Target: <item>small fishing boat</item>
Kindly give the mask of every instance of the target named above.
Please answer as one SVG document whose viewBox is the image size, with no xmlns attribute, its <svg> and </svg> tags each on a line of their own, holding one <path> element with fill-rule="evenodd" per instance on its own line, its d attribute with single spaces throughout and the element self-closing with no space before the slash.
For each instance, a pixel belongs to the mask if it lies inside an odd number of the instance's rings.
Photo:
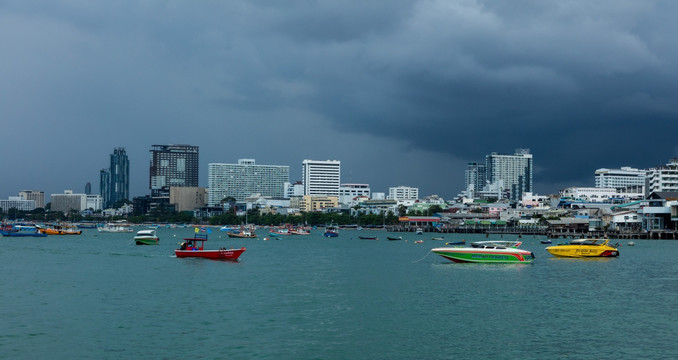
<svg viewBox="0 0 678 360">
<path fill-rule="evenodd" d="M 421 228 L 417 228 L 415 232 L 417 236 L 418 235 L 422 235 L 423 233 L 423 229 Z"/>
<path fill-rule="evenodd" d="M 416 244 L 424 243 L 423 242 L 423 240 L 417 240 L 413 242 Z"/>
<path fill-rule="evenodd" d="M 616 257 L 620 255 L 618 249 L 612 246 L 608 245 L 609 239 L 590 239 L 575 239 L 566 244 L 559 244 L 547 247 L 546 250 L 553 255 L 559 257 L 574 257 L 578 258 L 583 257 Z"/>
<path fill-rule="evenodd" d="M 253 233 L 247 230 L 243 230 L 245 231 L 233 232 L 228 232 L 227 235 L 231 238 L 254 238 L 258 237 Z"/>
<path fill-rule="evenodd" d="M 481 241 L 479 242 L 473 242 L 470 247 L 450 247 L 434 248 L 431 251 L 451 261 L 461 263 L 465 262 L 478 263 L 531 263 L 535 258 L 533 253 L 527 250 L 517 249 L 523 242 L 513 241 Z"/>
<path fill-rule="evenodd" d="M 444 237 L 434 237 L 430 240 L 441 241 L 445 240 L 444 239 Z"/>
<path fill-rule="evenodd" d="M 375 236 L 359 236 L 359 239 L 368 240 L 377 240 L 379 239 Z"/>
<path fill-rule="evenodd" d="M 139 230 L 134 238 L 136 245 L 158 245 L 159 239 L 156 234 L 156 230 L 152 229 L 148 230 Z"/>
<path fill-rule="evenodd" d="M 331 225 L 326 226 L 325 231 L 323 235 L 326 237 L 337 237 L 339 236 L 338 229 L 339 231 L 338 226 L 330 224 Z"/>
<path fill-rule="evenodd" d="M 46 228 L 41 227 L 37 226 L 39 232 L 43 234 L 50 235 L 79 235 L 83 232 L 80 230 L 76 230 L 75 228 L 68 226 L 54 225 L 54 226 Z"/>
<path fill-rule="evenodd" d="M 237 261 L 241 254 L 246 251 L 245 247 L 238 249 L 232 249 L 222 248 L 215 250 L 204 250 L 204 243 L 208 238 L 207 234 L 196 233 L 193 238 L 185 238 L 181 244 L 179 249 L 175 249 L 175 254 L 177 258 L 182 258 L 195 257 L 219 260 L 226 260 Z"/>
<path fill-rule="evenodd" d="M 0 235 L 7 237 L 46 237 L 47 234 L 40 233 L 35 225 L 25 226 L 27 225 L 3 225 L 0 229 Z"/>
<path fill-rule="evenodd" d="M 388 237 L 387 235 L 387 239 L 393 241 L 398 240 L 402 240 L 402 237 L 401 236 L 395 237 Z"/>
<path fill-rule="evenodd" d="M 281 228 L 279 229 L 272 229 L 269 231 L 269 235 L 272 236 L 288 236 L 293 234 L 286 228 Z"/>
</svg>

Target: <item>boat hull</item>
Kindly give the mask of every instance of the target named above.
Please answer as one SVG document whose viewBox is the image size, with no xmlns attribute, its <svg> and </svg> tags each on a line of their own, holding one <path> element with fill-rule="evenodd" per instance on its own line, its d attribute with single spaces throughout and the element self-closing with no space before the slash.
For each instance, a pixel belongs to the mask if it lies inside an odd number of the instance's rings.
<svg viewBox="0 0 678 360">
<path fill-rule="evenodd" d="M 451 261 L 461 263 L 531 263 L 534 259 L 534 254 L 529 251 L 517 249 L 487 249 L 465 248 L 435 248 L 431 251 Z"/>
<path fill-rule="evenodd" d="M 338 233 L 330 231 L 326 231 L 324 234 L 325 237 L 337 237 L 339 236 Z"/>
<path fill-rule="evenodd" d="M 228 238 L 255 238 L 257 237 L 256 234 L 250 234 L 234 233 L 230 233 L 230 232 L 226 234 L 230 237 Z"/>
<path fill-rule="evenodd" d="M 238 259 L 242 253 L 246 251 L 244 247 L 240 249 L 230 249 L 208 250 L 185 250 L 175 249 L 175 255 L 179 258 L 189 258 L 193 257 L 198 258 L 203 258 L 219 260 L 229 260 L 234 261 Z"/>
<path fill-rule="evenodd" d="M 39 229 L 40 233 L 48 235 L 79 235 L 83 232 L 80 230 L 67 230 L 47 229 Z"/>
<path fill-rule="evenodd" d="M 45 237 L 48 235 L 42 233 L 36 232 L 14 231 L 8 231 L 0 230 L 0 235 L 8 237 Z"/>
<path fill-rule="evenodd" d="M 619 256 L 619 252 L 616 248 L 609 246 L 600 246 L 578 245 L 556 245 L 545 248 L 551 254 L 558 257 L 570 257 L 574 258 L 593 257 L 615 257 Z"/>
<path fill-rule="evenodd" d="M 135 241 L 136 245 L 158 245 L 159 243 L 159 238 L 136 238 L 135 236 Z"/>
</svg>

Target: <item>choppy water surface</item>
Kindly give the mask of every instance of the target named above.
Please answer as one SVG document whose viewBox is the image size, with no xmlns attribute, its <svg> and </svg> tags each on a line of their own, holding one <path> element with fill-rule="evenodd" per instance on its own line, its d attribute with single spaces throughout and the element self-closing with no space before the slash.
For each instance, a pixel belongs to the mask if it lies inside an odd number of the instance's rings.
<svg viewBox="0 0 678 360">
<path fill-rule="evenodd" d="M 567 359 L 659 359 L 678 358 L 678 324 L 674 313 L 678 306 L 678 241 L 635 241 L 636 247 L 622 246 L 619 259 L 559 259 L 547 253 L 537 237 L 523 238 L 523 248 L 533 251 L 538 259 L 531 265 L 454 264 L 428 251 L 445 242 L 429 240 L 435 235 L 404 234 L 405 241 L 388 241 L 384 231 L 342 231 L 339 238 L 325 239 L 317 229 L 311 236 L 289 236 L 280 240 L 230 239 L 215 230 L 205 247 L 248 247 L 238 263 L 173 257 L 173 250 L 181 239 L 192 235 L 192 229 L 159 229 L 160 246 L 135 246 L 131 234 L 101 234 L 89 229 L 82 236 L 18 239 L 2 238 L 0 297 L 0 358 L 36 359 L 105 358 L 147 358 L 170 359 L 190 358 L 283 359 Z M 469 235 L 446 235 L 446 241 L 486 239 Z M 378 235 L 379 241 L 357 239 L 359 235 Z M 413 244 L 415 239 L 424 239 L 424 244 Z M 505 235 L 502 240 L 516 239 Z"/>
</svg>

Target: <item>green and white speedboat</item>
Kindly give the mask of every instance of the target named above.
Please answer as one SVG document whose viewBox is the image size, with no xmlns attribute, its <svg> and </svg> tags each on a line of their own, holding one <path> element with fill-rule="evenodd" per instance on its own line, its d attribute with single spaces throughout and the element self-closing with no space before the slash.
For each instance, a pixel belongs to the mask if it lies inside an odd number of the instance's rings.
<svg viewBox="0 0 678 360">
<path fill-rule="evenodd" d="M 443 247 L 431 249 L 433 252 L 445 258 L 455 262 L 490 263 L 531 263 L 535 258 L 533 253 L 527 250 L 517 249 L 523 242 L 513 241 L 481 241 L 471 243 L 471 247 Z"/>
</svg>

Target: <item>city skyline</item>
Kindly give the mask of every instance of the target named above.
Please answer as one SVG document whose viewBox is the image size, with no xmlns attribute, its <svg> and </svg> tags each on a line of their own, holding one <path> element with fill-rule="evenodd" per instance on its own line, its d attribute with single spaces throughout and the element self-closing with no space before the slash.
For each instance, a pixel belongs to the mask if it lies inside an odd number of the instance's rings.
<svg viewBox="0 0 678 360">
<path fill-rule="evenodd" d="M 374 191 L 384 192 L 392 185 L 418 186 L 422 195 L 437 194 L 449 200 L 464 188 L 466 166 L 492 152 L 509 153 L 517 148 L 528 148 L 535 154 L 533 191 L 540 194 L 553 193 L 565 187 L 591 185 L 596 168 L 647 168 L 664 165 L 678 155 L 678 71 L 672 36 L 678 26 L 668 15 L 678 11 L 678 2 L 571 1 L 565 4 L 517 0 L 508 4 L 478 0 L 312 3 L 294 1 L 283 4 L 251 2 L 203 3 L 78 3 L 59 1 L 3 2 L 0 6 L 2 57 L 0 100 L 4 136 L 0 149 L 20 171 L 5 171 L 0 179 L 0 198 L 5 198 L 25 189 L 39 189 L 49 195 L 71 189 L 80 193 L 87 182 L 96 186 L 102 157 L 115 147 L 126 148 L 130 163 L 130 198 L 147 193 L 149 145 L 155 144 L 192 144 L 200 147 L 200 186 L 207 187 L 207 164 L 252 157 L 262 163 L 290 165 L 290 181 L 301 180 L 301 159 L 336 159 L 342 161 L 342 182 L 369 183 Z"/>
</svg>

